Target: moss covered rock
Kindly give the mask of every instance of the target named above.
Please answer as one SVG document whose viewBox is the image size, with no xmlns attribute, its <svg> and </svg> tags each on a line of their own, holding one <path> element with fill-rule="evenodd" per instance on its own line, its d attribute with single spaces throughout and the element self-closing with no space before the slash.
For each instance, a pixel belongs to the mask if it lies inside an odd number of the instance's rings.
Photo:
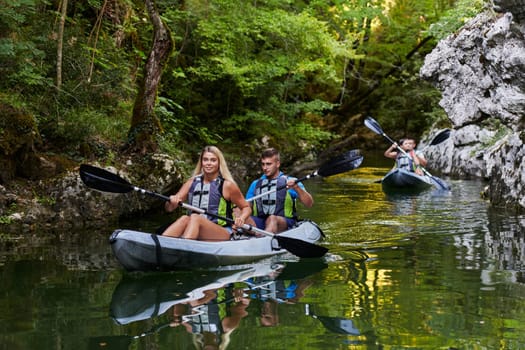
<svg viewBox="0 0 525 350">
<path fill-rule="evenodd" d="M 35 145 L 40 139 L 36 122 L 34 117 L 22 109 L 0 101 L 0 183 L 6 183 L 14 178 L 19 172 L 20 167 L 35 158 Z"/>
</svg>

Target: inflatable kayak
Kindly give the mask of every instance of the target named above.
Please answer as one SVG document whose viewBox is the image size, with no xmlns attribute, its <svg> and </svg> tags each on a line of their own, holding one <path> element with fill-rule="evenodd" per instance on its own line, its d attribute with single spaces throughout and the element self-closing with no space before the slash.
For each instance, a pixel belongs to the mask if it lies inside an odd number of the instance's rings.
<svg viewBox="0 0 525 350">
<path fill-rule="evenodd" d="M 395 168 L 390 171 L 385 175 L 381 181 L 383 190 L 385 192 L 405 191 L 406 192 L 419 192 L 431 188 L 433 185 L 432 179 L 428 176 L 424 175 L 422 176 L 412 172 L 403 169 Z"/>
<path fill-rule="evenodd" d="M 245 264 L 276 255 L 287 253 L 289 251 L 280 246 L 279 241 L 284 241 L 283 237 L 290 238 L 291 243 L 295 242 L 304 243 L 306 247 L 320 240 L 323 234 L 319 227 L 311 221 L 300 221 L 297 226 L 274 237 L 270 236 L 255 237 L 251 236 L 241 236 L 231 240 L 214 242 L 193 240 L 169 237 L 137 231 L 118 229 L 111 234 L 110 239 L 112 250 L 117 259 L 124 268 L 129 271 L 176 270 L 199 269 L 212 269 L 220 266 Z"/>
</svg>

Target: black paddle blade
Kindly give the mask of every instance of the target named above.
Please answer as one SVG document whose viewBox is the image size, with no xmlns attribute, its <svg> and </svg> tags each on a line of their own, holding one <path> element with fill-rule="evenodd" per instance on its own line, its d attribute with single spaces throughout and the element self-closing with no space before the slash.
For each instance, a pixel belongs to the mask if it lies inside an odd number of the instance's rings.
<svg viewBox="0 0 525 350">
<path fill-rule="evenodd" d="M 326 177 L 341 173 L 355 169 L 360 166 L 363 160 L 363 156 L 360 154 L 359 150 L 350 150 L 350 151 L 335 157 L 326 162 L 317 170 L 317 174 L 321 176 Z"/>
<path fill-rule="evenodd" d="M 385 134 L 384 133 L 380 125 L 376 120 L 369 116 L 367 117 L 366 117 L 364 122 L 365 126 L 377 134 L 381 135 Z"/>
<path fill-rule="evenodd" d="M 80 165 L 80 176 L 85 185 L 93 189 L 105 192 L 120 193 L 127 193 L 133 190 L 133 186 L 127 181 L 121 177 L 104 169 L 85 164 Z"/>
<path fill-rule="evenodd" d="M 274 235 L 274 237 L 278 242 L 281 247 L 287 250 L 291 253 L 301 258 L 318 258 L 324 256 L 328 250 L 326 247 L 316 245 L 302 240 L 284 236 Z"/>
<path fill-rule="evenodd" d="M 433 139 L 429 145 L 429 146 L 433 146 L 441 143 L 449 138 L 451 131 L 452 130 L 447 128 L 439 132 Z"/>
</svg>

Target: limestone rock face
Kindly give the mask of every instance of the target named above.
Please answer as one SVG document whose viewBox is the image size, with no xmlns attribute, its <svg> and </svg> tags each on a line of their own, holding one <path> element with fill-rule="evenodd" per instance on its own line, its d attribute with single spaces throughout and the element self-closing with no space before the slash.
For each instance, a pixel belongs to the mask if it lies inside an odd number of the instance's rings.
<svg viewBox="0 0 525 350">
<path fill-rule="evenodd" d="M 447 114 L 455 130 L 449 139 L 438 147 L 429 147 L 426 153 L 434 169 L 453 176 L 465 177 L 474 176 L 488 179 L 487 195 L 493 204 L 513 206 L 525 208 L 525 144 L 525 0 L 503 0 L 494 2 L 494 10 L 482 13 L 468 23 L 456 33 L 441 41 L 426 58 L 420 73 L 421 77 L 433 83 L 442 93 L 440 104 Z"/>
</svg>

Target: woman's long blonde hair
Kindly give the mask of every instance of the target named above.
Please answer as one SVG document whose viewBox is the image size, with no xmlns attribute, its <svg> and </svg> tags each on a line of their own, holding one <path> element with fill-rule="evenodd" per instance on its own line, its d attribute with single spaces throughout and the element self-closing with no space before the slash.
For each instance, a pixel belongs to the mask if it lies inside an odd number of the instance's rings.
<svg viewBox="0 0 525 350">
<path fill-rule="evenodd" d="M 212 153 L 218 157 L 219 161 L 219 172 L 221 176 L 225 179 L 235 183 L 235 182 L 228 168 L 226 161 L 222 152 L 215 146 L 205 146 L 201 153 L 193 174 L 194 177 L 200 175 L 202 172 L 202 158 L 204 153 L 208 152 Z"/>
</svg>

